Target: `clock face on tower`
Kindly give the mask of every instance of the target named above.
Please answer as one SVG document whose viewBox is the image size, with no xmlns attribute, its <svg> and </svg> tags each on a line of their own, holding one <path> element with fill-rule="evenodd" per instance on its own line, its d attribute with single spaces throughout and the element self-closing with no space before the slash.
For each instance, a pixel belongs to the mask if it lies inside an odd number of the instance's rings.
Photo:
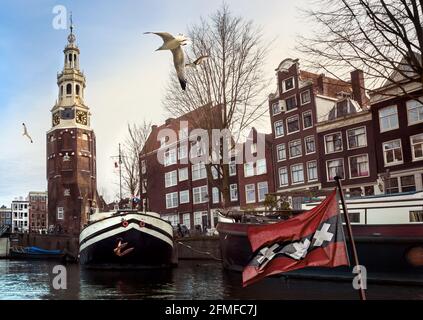
<svg viewBox="0 0 423 320">
<path fill-rule="evenodd" d="M 87 125 L 88 125 L 88 117 L 87 112 L 78 110 L 76 113 L 76 121 L 78 124 Z"/>
<path fill-rule="evenodd" d="M 60 116 L 59 112 L 55 112 L 53 115 L 52 122 L 53 126 L 57 126 L 60 122 Z"/>
</svg>

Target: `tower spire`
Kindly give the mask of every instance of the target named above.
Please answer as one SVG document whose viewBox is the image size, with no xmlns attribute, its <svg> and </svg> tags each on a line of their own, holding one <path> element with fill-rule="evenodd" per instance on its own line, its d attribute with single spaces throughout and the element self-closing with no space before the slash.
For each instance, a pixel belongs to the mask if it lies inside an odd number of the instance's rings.
<svg viewBox="0 0 423 320">
<path fill-rule="evenodd" d="M 73 23 L 73 19 L 72 12 L 70 12 L 70 30 L 72 35 L 73 33 L 73 27 L 74 29 Z"/>
<path fill-rule="evenodd" d="M 75 35 L 73 33 L 74 26 L 73 21 L 73 15 L 71 11 L 70 16 L 70 33 L 68 37 L 68 40 L 69 44 L 73 45 L 75 43 L 76 39 Z"/>
</svg>

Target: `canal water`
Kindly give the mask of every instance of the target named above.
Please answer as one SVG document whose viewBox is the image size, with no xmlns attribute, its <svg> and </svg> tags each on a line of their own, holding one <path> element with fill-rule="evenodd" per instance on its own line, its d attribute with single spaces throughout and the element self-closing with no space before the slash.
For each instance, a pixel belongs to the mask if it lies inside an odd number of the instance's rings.
<svg viewBox="0 0 423 320">
<path fill-rule="evenodd" d="M 74 300 L 95 299 L 187 299 L 191 300 L 202 299 L 299 299 L 357 299 L 358 295 L 349 282 L 318 281 L 280 278 L 269 278 L 246 288 L 242 288 L 241 281 L 241 274 L 223 270 L 220 263 L 207 261 L 181 261 L 178 267 L 171 270 L 144 270 L 120 271 L 88 270 L 82 269 L 76 264 L 67 265 L 67 290 L 55 290 L 52 285 L 54 276 L 53 269 L 56 263 L 37 261 L 22 261 L 0 260 L 0 299 L 70 299 Z M 400 286 L 368 284 L 367 294 L 369 299 L 423 299 L 423 286 Z"/>
</svg>

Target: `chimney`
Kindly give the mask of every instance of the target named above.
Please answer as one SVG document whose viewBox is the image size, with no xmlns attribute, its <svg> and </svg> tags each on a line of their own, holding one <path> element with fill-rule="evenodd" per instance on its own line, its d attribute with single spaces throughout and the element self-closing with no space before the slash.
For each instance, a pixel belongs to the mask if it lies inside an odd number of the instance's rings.
<svg viewBox="0 0 423 320">
<path fill-rule="evenodd" d="M 166 119 L 165 123 L 167 127 L 174 119 L 175 118 L 169 118 L 167 119 Z"/>
<path fill-rule="evenodd" d="M 327 87 L 324 81 L 325 77 L 325 74 L 321 73 L 317 79 L 317 85 L 319 93 L 323 95 L 327 95 Z"/>
<path fill-rule="evenodd" d="M 157 129 L 157 125 L 152 125 L 151 127 L 151 131 L 153 131 Z"/>
<path fill-rule="evenodd" d="M 353 99 L 358 102 L 361 107 L 364 107 L 368 105 L 368 99 L 366 95 L 365 90 L 364 75 L 362 70 L 357 69 L 351 72 L 351 80 Z"/>
</svg>

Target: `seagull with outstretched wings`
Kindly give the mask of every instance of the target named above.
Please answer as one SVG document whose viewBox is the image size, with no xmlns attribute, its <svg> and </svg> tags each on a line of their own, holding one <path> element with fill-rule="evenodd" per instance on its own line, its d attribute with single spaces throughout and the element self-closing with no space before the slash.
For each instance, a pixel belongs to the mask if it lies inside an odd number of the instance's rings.
<svg viewBox="0 0 423 320">
<path fill-rule="evenodd" d="M 201 56 L 191 63 L 186 64 L 186 67 L 191 67 L 195 68 L 209 58 L 211 57 L 207 55 L 203 55 Z"/>
<path fill-rule="evenodd" d="M 24 130 L 22 135 L 27 137 L 30 141 L 32 144 L 33 142 L 33 141 L 30 135 L 29 134 L 26 126 L 25 123 L 22 123 L 23 127 L 23 131 Z"/>
<path fill-rule="evenodd" d="M 186 45 L 188 40 L 185 36 L 181 35 L 174 37 L 170 33 L 164 32 L 147 32 L 144 34 L 154 34 L 160 36 L 164 41 L 163 45 L 155 51 L 164 50 L 169 50 L 172 52 L 174 65 L 182 90 L 186 90 L 187 81 L 185 74 L 185 55 L 182 46 Z"/>
</svg>

